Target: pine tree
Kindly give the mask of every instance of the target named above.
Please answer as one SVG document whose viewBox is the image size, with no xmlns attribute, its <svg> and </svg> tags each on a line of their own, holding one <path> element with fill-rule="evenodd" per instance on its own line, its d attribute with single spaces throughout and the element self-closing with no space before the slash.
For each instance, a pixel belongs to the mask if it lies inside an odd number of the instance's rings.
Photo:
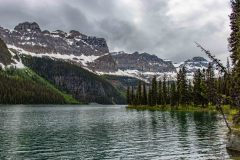
<svg viewBox="0 0 240 160">
<path fill-rule="evenodd" d="M 177 87 L 176 85 L 177 91 L 177 104 L 179 107 L 180 102 L 181 88 L 180 90 L 181 86 L 180 88 L 181 84 L 181 78 L 182 70 L 181 68 L 177 74 Z"/>
<path fill-rule="evenodd" d="M 166 79 L 166 75 L 164 75 L 162 85 L 162 105 L 166 105 L 167 103 L 167 86 Z"/>
<path fill-rule="evenodd" d="M 141 81 L 139 81 L 138 84 L 137 92 L 136 103 L 139 105 L 141 105 L 142 101 L 142 88 Z"/>
<path fill-rule="evenodd" d="M 158 103 L 159 105 L 163 105 L 163 91 L 162 82 L 163 81 L 159 80 L 158 89 Z"/>
<path fill-rule="evenodd" d="M 136 105 L 134 103 L 135 99 L 134 88 L 132 85 L 131 89 L 132 87 L 131 92 L 131 105 Z"/>
<path fill-rule="evenodd" d="M 201 84 L 202 78 L 202 74 L 200 70 L 201 69 L 197 70 L 194 74 L 193 85 L 193 99 L 194 105 L 199 105 L 203 102 L 201 102 L 202 100 L 202 96 L 201 92 L 202 92 Z"/>
<path fill-rule="evenodd" d="M 201 99 L 202 105 L 202 107 L 209 105 L 208 104 L 207 92 L 206 77 L 206 71 L 204 68 L 202 72 L 201 87 L 201 95 L 202 101 Z"/>
<path fill-rule="evenodd" d="M 146 85 L 147 84 L 143 83 L 143 94 L 142 103 L 143 105 L 147 105 L 147 94 Z"/>
<path fill-rule="evenodd" d="M 232 52 L 231 57 L 235 66 L 238 65 L 239 65 L 240 49 L 240 1 L 238 0 L 231 0 L 232 14 L 231 12 L 230 19 L 230 23 L 231 29 L 232 31 L 230 35 L 229 42 L 230 51 Z"/>
<path fill-rule="evenodd" d="M 154 105 L 153 101 L 152 97 L 153 98 L 152 94 L 152 90 L 150 89 L 149 88 L 148 97 L 148 104 L 149 106 L 153 106 Z"/>
<path fill-rule="evenodd" d="M 232 70 L 234 84 L 232 89 L 233 93 L 232 91 L 233 106 L 235 106 L 240 107 L 240 1 L 238 0 L 231 0 L 231 2 L 232 12 L 230 16 L 231 29 L 232 31 L 229 40 L 229 45 L 231 53 L 232 53 L 231 56 L 233 64 L 233 72 Z"/>
<path fill-rule="evenodd" d="M 177 98 L 176 95 L 177 97 L 176 90 L 176 85 L 174 81 L 173 84 L 172 82 L 170 89 L 171 87 L 170 92 L 170 104 L 171 106 L 175 106 L 177 102 Z"/>
<path fill-rule="evenodd" d="M 152 80 L 152 101 L 153 105 L 157 105 L 157 96 L 158 98 L 157 89 L 157 83 L 156 76 L 154 76 Z"/>
<path fill-rule="evenodd" d="M 188 95 L 187 88 L 188 90 L 187 81 L 186 74 L 186 70 L 185 65 L 184 68 L 183 66 L 181 70 L 180 70 L 178 79 L 179 79 L 178 85 L 179 99 L 180 104 L 185 105 L 188 103 Z"/>
<path fill-rule="evenodd" d="M 213 90 L 214 87 L 216 87 L 215 84 L 215 80 L 214 76 L 215 78 L 213 67 L 211 63 L 210 62 L 207 70 L 206 73 L 206 89 L 208 101 L 210 103 L 213 105 L 217 104 L 216 103 L 216 99 L 215 101 L 216 95 L 216 94 Z"/>
<path fill-rule="evenodd" d="M 192 84 L 190 80 L 188 80 L 188 92 L 187 90 L 188 94 L 188 102 L 190 105 L 193 101 L 193 89 Z"/>
</svg>

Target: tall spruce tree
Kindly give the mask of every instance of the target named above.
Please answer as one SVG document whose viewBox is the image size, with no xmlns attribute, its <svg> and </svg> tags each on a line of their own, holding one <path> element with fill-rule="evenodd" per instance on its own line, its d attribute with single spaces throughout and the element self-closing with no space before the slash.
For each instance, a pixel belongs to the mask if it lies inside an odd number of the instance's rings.
<svg viewBox="0 0 240 160">
<path fill-rule="evenodd" d="M 193 99 L 194 105 L 198 105 L 202 104 L 202 99 L 203 101 L 202 94 L 202 90 L 201 86 L 202 78 L 202 74 L 199 68 L 194 74 L 193 85 Z"/>
<path fill-rule="evenodd" d="M 159 80 L 158 85 L 158 104 L 161 105 L 163 104 L 163 95 L 162 82 L 163 81 Z"/>
<path fill-rule="evenodd" d="M 149 106 L 153 106 L 154 105 L 153 101 L 152 97 L 153 99 L 152 93 L 152 89 L 149 89 L 148 94 L 148 104 Z"/>
<path fill-rule="evenodd" d="M 142 85 L 140 80 L 138 83 L 137 94 L 136 100 L 137 99 L 136 101 L 137 105 L 141 105 L 142 103 Z"/>
<path fill-rule="evenodd" d="M 177 105 L 181 104 L 180 103 L 180 97 L 181 93 L 179 92 L 181 92 L 180 87 L 181 89 L 180 85 L 181 87 L 181 78 L 182 70 L 181 68 L 177 74 L 177 83 L 176 81 L 177 85 L 176 83 L 177 95 Z"/>
<path fill-rule="evenodd" d="M 154 76 L 152 80 L 152 101 L 153 105 L 157 105 L 158 99 L 158 94 L 157 91 L 158 93 L 157 88 L 157 83 L 156 76 Z"/>
<path fill-rule="evenodd" d="M 179 98 L 180 98 L 179 100 L 181 105 L 186 105 L 188 102 L 188 94 L 187 89 L 188 91 L 187 81 L 186 72 L 187 74 L 185 66 L 183 66 L 180 73 L 180 77 L 179 88 Z"/>
<path fill-rule="evenodd" d="M 146 85 L 147 84 L 143 83 L 143 94 L 142 103 L 143 105 L 147 105 L 147 94 Z"/>
<path fill-rule="evenodd" d="M 216 88 L 215 83 L 215 76 L 212 64 L 210 62 L 207 70 L 206 73 L 206 85 L 208 102 L 212 104 L 213 105 L 217 104 L 216 103 L 216 94 L 213 89 L 215 86 Z"/>
<path fill-rule="evenodd" d="M 188 102 L 190 105 L 193 101 L 193 90 L 192 83 L 189 79 L 188 81 L 188 92 L 187 90 L 188 94 Z"/>
<path fill-rule="evenodd" d="M 173 82 L 171 83 L 170 92 L 170 104 L 171 106 L 175 106 L 177 103 L 177 97 L 176 90 L 176 86 L 175 82 Z"/>
<path fill-rule="evenodd" d="M 131 105 L 136 105 L 134 104 L 135 100 L 135 96 L 134 91 L 134 86 L 132 86 L 131 89 Z"/>
<path fill-rule="evenodd" d="M 162 105 L 166 105 L 167 103 L 167 88 L 166 75 L 164 75 L 162 85 Z"/>
<path fill-rule="evenodd" d="M 231 33 L 229 40 L 229 45 L 231 53 L 231 56 L 233 64 L 233 79 L 234 83 L 232 91 L 233 91 L 232 93 L 233 105 L 239 107 L 240 107 L 240 0 L 231 0 L 232 14 L 231 12 L 230 19 L 230 24 L 232 32 Z"/>
</svg>

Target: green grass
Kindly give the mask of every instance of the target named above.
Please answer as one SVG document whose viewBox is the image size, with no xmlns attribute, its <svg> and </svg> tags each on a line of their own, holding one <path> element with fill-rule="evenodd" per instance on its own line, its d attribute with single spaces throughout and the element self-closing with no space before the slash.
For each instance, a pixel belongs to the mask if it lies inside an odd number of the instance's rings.
<svg viewBox="0 0 240 160">
<path fill-rule="evenodd" d="M 63 96 L 64 99 L 67 104 L 81 104 L 80 102 L 75 99 L 72 95 L 65 93 L 56 88 L 56 87 L 46 80 L 40 76 L 30 69 L 28 68 L 24 69 L 21 69 L 15 70 L 13 75 L 16 79 L 20 78 L 24 78 L 34 81 L 36 83 L 42 84 L 46 86 L 48 88 Z"/>
</svg>

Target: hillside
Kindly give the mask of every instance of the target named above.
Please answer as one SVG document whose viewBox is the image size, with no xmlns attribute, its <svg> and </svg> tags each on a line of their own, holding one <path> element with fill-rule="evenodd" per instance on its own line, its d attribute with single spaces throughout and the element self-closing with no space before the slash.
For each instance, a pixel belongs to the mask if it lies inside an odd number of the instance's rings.
<svg viewBox="0 0 240 160">
<path fill-rule="evenodd" d="M 24 67 L 21 63 L 21 60 L 16 53 L 15 55 L 12 51 L 9 51 L 5 43 L 0 39 L 0 62 L 1 66 L 0 71 L 0 104 L 53 104 L 80 103 L 69 95 L 61 92 L 48 82 L 29 69 Z"/>
<path fill-rule="evenodd" d="M 38 58 L 39 57 L 23 56 L 22 54 L 22 60 L 25 65 L 47 80 L 51 83 L 58 87 L 61 91 L 65 91 L 70 94 L 75 98 L 82 102 L 91 103 L 89 102 L 94 102 L 102 104 L 122 104 L 126 103 L 125 97 L 107 81 L 103 78 L 84 69 L 75 64 L 69 62 L 51 59 L 46 57 Z"/>
<path fill-rule="evenodd" d="M 42 78 L 40 77 L 32 71 L 28 69 L 7 69 L 5 70 L 1 70 L 0 73 L 0 104 L 67 104 L 78 103 L 78 101 L 77 101 L 69 95 L 65 94 L 61 92 Z"/>
</svg>

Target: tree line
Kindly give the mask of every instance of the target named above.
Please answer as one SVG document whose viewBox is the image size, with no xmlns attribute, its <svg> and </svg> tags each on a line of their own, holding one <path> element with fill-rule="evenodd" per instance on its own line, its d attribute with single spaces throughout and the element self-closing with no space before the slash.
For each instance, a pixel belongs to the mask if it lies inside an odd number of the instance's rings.
<svg viewBox="0 0 240 160">
<path fill-rule="evenodd" d="M 183 67 L 178 71 L 176 81 L 170 80 L 167 79 L 166 74 L 162 79 L 158 80 L 156 76 L 154 76 L 150 84 L 140 81 L 139 82 L 137 87 L 129 86 L 127 90 L 127 101 L 129 105 L 146 105 L 153 106 L 158 105 L 167 106 L 165 105 L 177 106 L 181 105 L 182 106 L 191 105 L 205 107 L 209 105 L 215 105 L 217 102 L 217 93 L 213 88 L 224 97 L 224 104 L 231 104 L 231 94 L 233 94 L 231 79 L 230 74 L 230 64 L 229 67 L 229 73 L 224 74 L 223 76 L 217 77 L 214 72 L 213 64 L 210 62 L 208 68 L 201 70 L 199 69 L 195 72 L 192 80 L 187 79 L 187 72 L 185 67 Z"/>
<path fill-rule="evenodd" d="M 209 66 L 207 70 L 197 70 L 194 75 L 193 82 L 187 80 L 186 75 L 186 69 L 183 67 L 178 73 L 176 81 L 167 81 L 166 76 L 161 80 L 157 81 L 155 76 L 152 80 L 151 85 L 146 87 L 146 85 L 144 82 L 140 82 L 136 90 L 134 87 L 128 87 L 127 92 L 127 98 L 128 104 L 133 105 L 166 105 L 168 104 L 172 106 L 179 105 L 183 105 L 190 104 L 199 105 L 203 107 L 211 104 L 213 105 L 221 103 L 222 104 L 230 104 L 234 107 L 240 108 L 240 0 L 230 0 L 232 11 L 230 15 L 230 22 L 231 32 L 230 36 L 228 40 L 229 44 L 229 50 L 231 53 L 232 66 L 232 70 L 230 70 L 229 60 L 226 68 L 208 51 L 199 45 L 198 46 L 208 55 L 211 60 L 217 64 L 221 71 L 224 75 L 220 77 L 216 78 L 211 64 Z"/>
</svg>

